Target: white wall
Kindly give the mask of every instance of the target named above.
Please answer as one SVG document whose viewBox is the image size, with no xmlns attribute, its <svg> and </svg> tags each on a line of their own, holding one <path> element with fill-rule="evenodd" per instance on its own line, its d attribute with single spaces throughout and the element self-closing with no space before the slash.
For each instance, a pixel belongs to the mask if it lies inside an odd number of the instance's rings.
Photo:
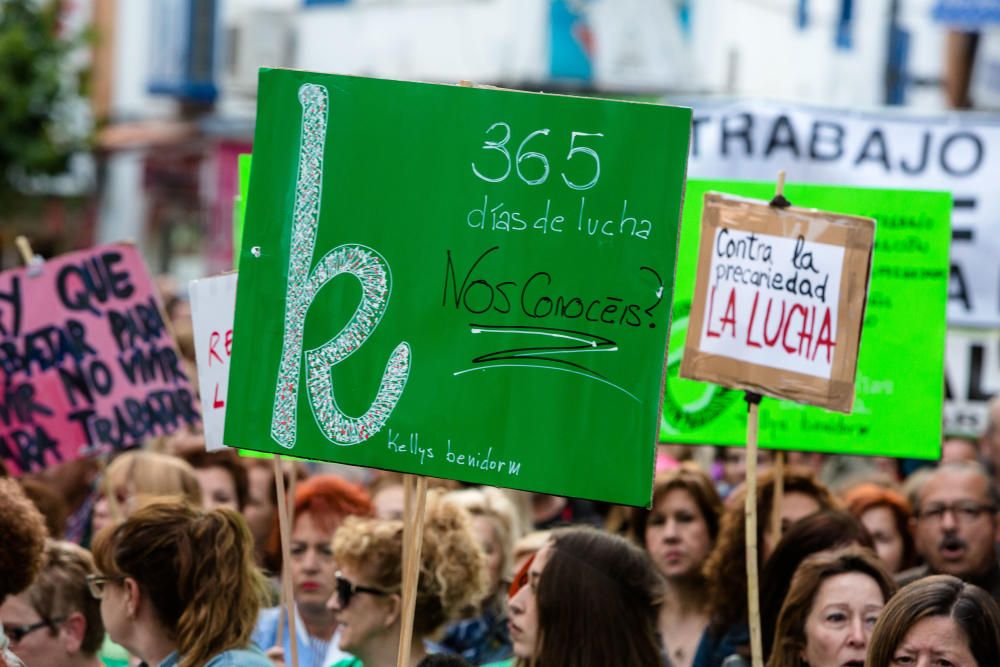
<svg viewBox="0 0 1000 667">
<path fill-rule="evenodd" d="M 309 70 L 427 81 L 454 82 L 465 79 L 486 83 L 543 81 L 547 72 L 548 56 L 546 50 L 548 0 L 482 0 L 436 4 L 380 4 L 372 3 L 314 7 L 301 10 L 298 17 L 298 42 L 296 67 Z"/>
</svg>

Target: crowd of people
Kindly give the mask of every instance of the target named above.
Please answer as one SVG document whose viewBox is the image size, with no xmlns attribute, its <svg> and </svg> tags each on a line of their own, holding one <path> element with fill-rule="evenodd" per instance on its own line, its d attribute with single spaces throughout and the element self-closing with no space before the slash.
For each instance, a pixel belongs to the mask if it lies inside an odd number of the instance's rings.
<svg viewBox="0 0 1000 667">
<path fill-rule="evenodd" d="M 945 440 L 939 462 L 792 453 L 761 452 L 756 496 L 759 554 L 754 578 L 747 571 L 745 452 L 739 448 L 659 446 L 650 508 L 630 508 L 568 498 L 429 479 L 407 666 L 412 667 L 740 667 L 751 664 L 750 578 L 757 580 L 763 659 L 768 667 L 1000 666 L 1000 403 L 991 403 L 989 427 L 979 440 Z M 238 455 L 235 450 L 207 452 L 199 432 L 186 430 L 106 456 L 84 458 L 11 480 L 0 467 L 0 667 L 185 667 L 206 666 L 394 667 L 406 637 L 403 593 L 404 477 L 398 473 Z M 281 540 L 279 480 L 288 491 L 287 541 Z M 186 350 L 184 326 L 176 327 L 181 349 Z"/>
<path fill-rule="evenodd" d="M 35 667 L 290 665 L 293 649 L 300 667 L 394 667 L 403 629 L 403 477 L 399 474 L 300 462 L 282 464 L 225 451 L 208 453 L 195 433 L 119 452 L 108 461 L 82 459 L 19 479 L 0 479 L 0 665 Z M 651 508 L 631 508 L 431 479 L 416 588 L 415 611 L 407 664 L 508 667 L 738 667 L 751 661 L 742 462 L 728 449 L 705 461 L 706 448 L 660 447 Z M 1000 493 L 995 455 L 1000 452 L 1000 401 L 993 403 L 994 426 L 977 442 L 947 445 L 940 462 L 902 462 L 790 453 L 786 467 L 763 466 L 757 487 L 760 625 L 766 667 L 932 665 L 991 667 L 1000 664 Z M 279 529 L 276 470 L 290 490 L 289 563 L 285 563 Z M 282 572 L 290 578 L 291 604 L 281 604 Z"/>
</svg>

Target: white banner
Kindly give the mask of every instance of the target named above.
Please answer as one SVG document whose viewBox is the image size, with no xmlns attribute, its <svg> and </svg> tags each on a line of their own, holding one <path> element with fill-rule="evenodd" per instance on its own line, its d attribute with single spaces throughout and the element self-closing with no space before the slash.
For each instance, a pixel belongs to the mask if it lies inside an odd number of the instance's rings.
<svg viewBox="0 0 1000 667">
<path fill-rule="evenodd" d="M 987 409 L 989 398 L 1000 391 L 1000 331 L 990 331 L 966 329 L 950 329 L 947 336 L 946 395 L 944 414 L 944 433 L 951 435 L 965 435 L 978 436 L 985 430 L 988 418 Z"/>
<path fill-rule="evenodd" d="M 689 178 L 773 181 L 779 169 L 786 169 L 789 182 L 950 191 L 954 196 L 952 256 L 948 316 L 950 325 L 1000 328 L 1000 120 L 982 114 L 956 113 L 922 116 L 896 111 L 863 112 L 767 102 L 685 101 L 694 107 L 692 150 L 688 171 Z M 913 243 L 920 243 L 920 229 L 913 229 Z M 894 224 L 891 220 L 880 220 L 879 225 Z"/>
<path fill-rule="evenodd" d="M 190 292 L 198 380 L 206 444 L 206 449 L 210 451 L 220 450 L 224 447 L 223 436 L 227 395 L 237 283 L 237 273 L 223 275 L 192 281 L 189 288 Z"/>
</svg>

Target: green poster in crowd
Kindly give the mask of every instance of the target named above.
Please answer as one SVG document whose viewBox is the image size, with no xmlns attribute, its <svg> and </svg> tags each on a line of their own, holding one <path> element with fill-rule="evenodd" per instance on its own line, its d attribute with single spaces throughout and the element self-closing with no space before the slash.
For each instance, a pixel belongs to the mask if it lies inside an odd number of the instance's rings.
<svg viewBox="0 0 1000 667">
<path fill-rule="evenodd" d="M 272 70 L 261 71 L 254 157 L 241 253 L 225 440 L 244 448 L 522 489 L 632 504 L 648 504 L 659 419 L 671 294 L 691 116 L 690 110 L 659 105 Z"/>
<path fill-rule="evenodd" d="M 252 160 L 252 154 L 239 154 L 238 159 L 238 195 L 234 198 L 233 215 L 233 262 L 235 270 L 239 268 L 239 251 L 241 246 L 245 215 L 245 206 L 247 199 Z"/>
<path fill-rule="evenodd" d="M 855 407 L 850 416 L 765 397 L 760 406 L 759 444 L 766 448 L 935 459 L 940 453 L 944 377 L 945 313 L 948 286 L 951 200 L 949 193 L 854 188 L 812 185 L 787 185 L 783 194 L 795 205 L 875 218 L 877 222 L 871 279 L 858 362 Z M 716 191 L 768 200 L 774 195 L 774 184 L 727 181 L 687 181 L 674 302 L 661 440 L 669 442 L 744 446 L 746 439 L 746 407 L 742 392 L 678 378 L 695 276 L 703 198 L 706 191 Z"/>
</svg>

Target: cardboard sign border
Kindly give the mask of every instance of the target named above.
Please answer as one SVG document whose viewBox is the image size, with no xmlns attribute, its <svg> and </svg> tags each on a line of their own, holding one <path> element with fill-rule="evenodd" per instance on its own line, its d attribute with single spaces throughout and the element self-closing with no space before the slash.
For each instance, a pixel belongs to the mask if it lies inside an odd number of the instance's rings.
<svg viewBox="0 0 1000 667">
<path fill-rule="evenodd" d="M 857 359 L 870 275 L 876 221 L 870 218 L 795 207 L 781 209 L 772 207 L 765 201 L 708 191 L 705 195 L 695 288 L 680 374 L 684 378 L 711 382 L 729 387 L 809 404 L 850 414 L 854 402 Z M 790 238 L 795 230 L 808 231 L 804 235 L 808 241 L 833 244 L 845 248 L 838 307 L 837 340 L 830 380 L 744 361 L 721 355 L 700 351 L 699 346 L 705 315 L 705 305 L 710 280 L 711 254 L 716 228 L 722 227 Z"/>
</svg>

